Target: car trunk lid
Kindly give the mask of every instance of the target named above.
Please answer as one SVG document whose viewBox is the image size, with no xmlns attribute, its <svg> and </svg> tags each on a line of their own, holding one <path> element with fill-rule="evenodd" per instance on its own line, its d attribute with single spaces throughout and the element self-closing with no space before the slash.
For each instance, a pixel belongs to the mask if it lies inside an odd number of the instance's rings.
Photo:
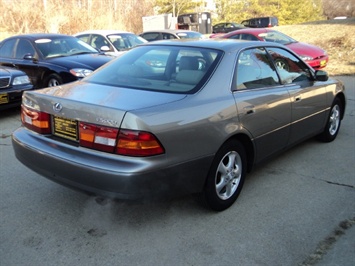
<svg viewBox="0 0 355 266">
<path fill-rule="evenodd" d="M 56 116 L 74 120 L 81 121 L 115 127 L 119 127 L 123 119 L 126 112 L 155 106 L 164 105 L 170 102 L 178 101 L 187 96 L 184 94 L 176 94 L 151 91 L 108 86 L 83 82 L 76 82 L 74 83 L 56 87 L 50 87 L 45 89 L 29 92 L 24 95 L 23 104 L 28 107 Z"/>
</svg>

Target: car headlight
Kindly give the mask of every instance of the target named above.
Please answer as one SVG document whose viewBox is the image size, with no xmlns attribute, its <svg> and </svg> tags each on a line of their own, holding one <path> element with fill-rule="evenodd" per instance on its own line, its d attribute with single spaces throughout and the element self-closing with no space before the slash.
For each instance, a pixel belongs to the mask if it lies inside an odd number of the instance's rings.
<svg viewBox="0 0 355 266">
<path fill-rule="evenodd" d="M 81 78 L 85 77 L 89 75 L 93 72 L 92 70 L 79 68 L 73 68 L 75 69 L 71 69 L 70 72 L 73 75 L 79 78 Z"/>
<path fill-rule="evenodd" d="M 15 77 L 12 83 L 14 85 L 30 84 L 31 83 L 28 76 L 24 75 L 25 76 L 21 76 Z"/>
<path fill-rule="evenodd" d="M 300 55 L 300 58 L 305 61 L 309 61 L 314 59 L 313 58 L 309 56 L 304 55 Z"/>
</svg>

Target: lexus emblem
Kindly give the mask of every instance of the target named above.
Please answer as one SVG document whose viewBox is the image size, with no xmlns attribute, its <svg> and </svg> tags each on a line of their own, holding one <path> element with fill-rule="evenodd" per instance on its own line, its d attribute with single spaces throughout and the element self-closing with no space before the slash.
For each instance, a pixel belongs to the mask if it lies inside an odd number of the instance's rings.
<svg viewBox="0 0 355 266">
<path fill-rule="evenodd" d="M 63 106 L 59 103 L 55 103 L 53 106 L 53 110 L 58 113 L 62 110 Z"/>
</svg>

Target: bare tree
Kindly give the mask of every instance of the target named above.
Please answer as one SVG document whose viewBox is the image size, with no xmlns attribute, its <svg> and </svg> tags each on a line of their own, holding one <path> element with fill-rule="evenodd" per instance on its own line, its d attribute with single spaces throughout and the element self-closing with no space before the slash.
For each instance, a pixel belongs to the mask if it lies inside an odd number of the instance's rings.
<svg viewBox="0 0 355 266">
<path fill-rule="evenodd" d="M 328 17 L 329 18 L 333 18 L 339 16 L 355 17 L 355 2 L 352 0 L 323 0 L 323 3 L 324 15 Z"/>
</svg>

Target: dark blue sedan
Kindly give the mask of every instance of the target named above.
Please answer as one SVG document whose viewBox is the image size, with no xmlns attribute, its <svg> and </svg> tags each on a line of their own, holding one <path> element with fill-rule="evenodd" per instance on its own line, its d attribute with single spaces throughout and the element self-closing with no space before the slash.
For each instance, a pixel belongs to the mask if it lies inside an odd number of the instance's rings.
<svg viewBox="0 0 355 266">
<path fill-rule="evenodd" d="M 11 68 L 4 67 L 0 67 L 0 110 L 2 110 L 16 106 L 20 106 L 21 102 L 22 93 L 27 90 L 31 90 L 33 87 L 28 77 L 24 72 Z"/>
<path fill-rule="evenodd" d="M 25 72 L 29 77 L 35 88 L 39 88 L 55 86 L 66 83 L 78 80 L 88 75 L 101 66 L 110 61 L 113 57 L 107 56 L 99 53 L 96 49 L 74 37 L 68 35 L 58 34 L 27 34 L 10 37 L 4 40 L 0 43 L 0 65 L 19 69 Z"/>
</svg>

